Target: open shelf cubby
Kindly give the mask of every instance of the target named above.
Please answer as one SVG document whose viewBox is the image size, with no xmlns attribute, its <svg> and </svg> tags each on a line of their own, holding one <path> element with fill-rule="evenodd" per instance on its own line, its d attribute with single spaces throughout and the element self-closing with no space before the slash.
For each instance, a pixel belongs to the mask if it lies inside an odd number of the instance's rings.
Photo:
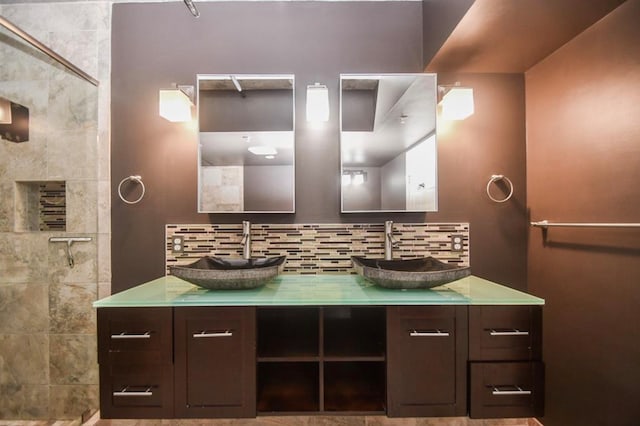
<svg viewBox="0 0 640 426">
<path fill-rule="evenodd" d="M 385 309 L 381 307 L 323 307 L 324 355 L 327 359 L 340 358 L 357 358 L 377 360 L 384 360 L 385 348 Z"/>
<path fill-rule="evenodd" d="M 386 387 L 386 309 L 382 307 L 356 306 L 336 306 L 306 307 L 262 307 L 257 310 L 257 359 L 258 381 L 257 408 L 259 413 L 347 412 L 352 413 L 385 413 Z"/>
<path fill-rule="evenodd" d="M 319 362 L 269 362 L 258 364 L 257 391 L 257 411 L 263 413 L 289 412 L 290 413 L 319 411 L 319 396 L 320 389 L 319 380 Z"/>
<path fill-rule="evenodd" d="M 286 360 L 294 358 L 315 358 L 319 357 L 319 309 L 306 307 L 288 307 L 286 308 L 260 308 L 257 312 L 257 352 L 258 360 Z"/>
<path fill-rule="evenodd" d="M 324 362 L 324 411 L 358 412 L 378 412 L 383 413 L 385 409 L 385 362 Z"/>
</svg>

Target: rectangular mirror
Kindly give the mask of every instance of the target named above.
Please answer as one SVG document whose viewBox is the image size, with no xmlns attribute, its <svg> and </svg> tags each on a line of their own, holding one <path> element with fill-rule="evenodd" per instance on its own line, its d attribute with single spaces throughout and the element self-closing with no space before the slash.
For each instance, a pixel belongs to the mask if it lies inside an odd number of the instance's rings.
<svg viewBox="0 0 640 426">
<path fill-rule="evenodd" d="M 437 212 L 437 156 L 436 133 L 437 83 L 436 74 L 341 74 L 341 123 L 340 142 L 341 164 L 341 209 L 342 213 L 357 212 Z"/>
<path fill-rule="evenodd" d="M 295 211 L 295 203 L 294 90 L 294 75 L 212 75 L 197 75 L 197 95 L 199 135 L 198 164 L 198 212 L 206 213 L 245 212 L 291 213 Z"/>
</svg>

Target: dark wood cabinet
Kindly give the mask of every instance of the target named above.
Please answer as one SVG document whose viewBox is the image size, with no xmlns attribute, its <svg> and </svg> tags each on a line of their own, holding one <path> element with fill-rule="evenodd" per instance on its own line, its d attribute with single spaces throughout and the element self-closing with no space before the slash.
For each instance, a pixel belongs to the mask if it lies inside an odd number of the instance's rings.
<svg viewBox="0 0 640 426">
<path fill-rule="evenodd" d="M 399 306 L 387 308 L 387 414 L 392 417 L 457 416 L 466 414 L 467 313 L 467 306 L 423 306 L 419 307 Z"/>
<path fill-rule="evenodd" d="M 542 306 L 470 306 L 469 313 L 470 407 L 470 418 L 495 418 L 543 416 L 544 407 L 544 366 L 542 362 Z"/>
<path fill-rule="evenodd" d="M 542 360 L 542 306 L 473 306 L 436 305 L 418 306 L 142 307 L 97 309 L 101 417 L 106 418 L 237 418 L 268 414 L 386 414 L 391 417 L 425 417 L 468 416 L 476 418 L 530 417 L 543 415 L 544 367 Z"/>
<path fill-rule="evenodd" d="M 100 409 L 102 418 L 173 418 L 173 355 L 172 308 L 167 308 L 98 308 L 97 318 L 98 336 L 98 355 L 100 382 Z"/>
<path fill-rule="evenodd" d="M 180 307 L 174 309 L 175 369 L 175 417 L 199 418 L 230 417 L 256 417 L 255 391 L 256 370 L 255 345 L 255 307 Z"/>
</svg>

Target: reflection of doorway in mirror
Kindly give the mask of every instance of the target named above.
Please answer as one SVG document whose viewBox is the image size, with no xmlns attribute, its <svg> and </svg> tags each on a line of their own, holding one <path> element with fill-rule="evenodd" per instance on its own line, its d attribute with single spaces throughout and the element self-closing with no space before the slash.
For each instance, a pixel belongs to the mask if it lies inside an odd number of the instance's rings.
<svg viewBox="0 0 640 426">
<path fill-rule="evenodd" d="M 407 210 L 425 210 L 430 211 L 435 210 L 437 206 L 436 199 L 436 173 L 434 173 L 436 166 L 436 158 L 435 135 L 431 135 L 407 151 L 406 156 L 406 190 Z"/>
<path fill-rule="evenodd" d="M 244 186 L 243 181 L 243 166 L 202 166 L 200 169 L 201 176 L 200 197 L 200 211 L 243 211 L 244 207 L 243 203 L 244 197 L 243 190 Z"/>
</svg>

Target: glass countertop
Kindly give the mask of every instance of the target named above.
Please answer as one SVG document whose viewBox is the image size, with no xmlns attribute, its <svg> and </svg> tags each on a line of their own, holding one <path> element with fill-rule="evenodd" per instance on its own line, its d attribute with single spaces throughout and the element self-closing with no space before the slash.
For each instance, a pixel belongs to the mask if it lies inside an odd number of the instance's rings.
<svg viewBox="0 0 640 426">
<path fill-rule="evenodd" d="M 202 306 L 308 306 L 347 305 L 543 305 L 545 300 L 528 294 L 472 275 L 444 285 L 430 289 L 397 290 L 379 287 L 357 275 L 288 275 L 284 274 L 276 277 L 260 288 L 247 290 L 208 290 L 189 283 L 173 276 L 162 277 L 97 301 L 92 304 L 95 308 L 114 307 Z"/>
</svg>

